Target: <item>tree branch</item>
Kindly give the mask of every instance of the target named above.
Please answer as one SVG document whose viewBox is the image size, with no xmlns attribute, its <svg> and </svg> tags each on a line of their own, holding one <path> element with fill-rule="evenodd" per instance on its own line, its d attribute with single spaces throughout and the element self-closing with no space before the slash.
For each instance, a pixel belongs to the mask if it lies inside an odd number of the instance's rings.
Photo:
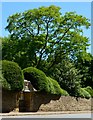
<svg viewBox="0 0 93 120">
<path fill-rule="evenodd" d="M 60 42 L 65 36 L 68 31 L 73 27 L 73 23 L 64 33 L 61 38 L 57 41 L 54 43 L 56 44 Z"/>
<path fill-rule="evenodd" d="M 44 49 L 45 49 L 47 45 L 48 33 L 48 23 L 50 22 L 47 22 L 46 29 L 47 31 L 45 40 L 45 44 L 41 51 L 40 52 L 40 57 L 37 65 L 37 69 L 39 67 L 42 57 L 45 51 Z"/>
<path fill-rule="evenodd" d="M 48 69 L 51 69 L 54 65 L 58 63 L 57 61 L 57 57 L 61 52 L 61 56 L 65 56 L 68 52 L 74 51 L 73 50 L 72 51 L 70 47 L 69 50 L 65 51 L 67 52 L 61 51 L 59 53 L 55 54 L 55 56 L 54 60 L 50 66 L 49 65 Z M 60 58 L 59 57 L 59 59 L 60 59 Z"/>
</svg>

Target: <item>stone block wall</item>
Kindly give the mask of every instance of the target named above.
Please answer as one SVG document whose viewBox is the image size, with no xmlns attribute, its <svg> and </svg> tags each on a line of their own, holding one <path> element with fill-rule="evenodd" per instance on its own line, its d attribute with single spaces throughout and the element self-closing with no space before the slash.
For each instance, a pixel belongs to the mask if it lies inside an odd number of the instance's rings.
<svg viewBox="0 0 93 120">
<path fill-rule="evenodd" d="M 60 96 L 60 99 L 56 101 L 51 100 L 50 103 L 46 104 L 47 105 L 43 104 L 41 105 L 39 110 L 42 111 L 91 111 L 91 105 L 92 107 L 91 100 L 91 99 L 78 98 L 78 100 L 75 99 L 77 98 L 72 97 L 68 96 L 70 97 L 66 97 L 62 96 L 61 98 Z"/>
<path fill-rule="evenodd" d="M 18 94 L 19 93 L 10 91 L 2 90 L 2 112 L 9 112 L 13 110 L 17 107 L 18 107 L 18 101 L 16 100 L 18 100 L 17 96 Z"/>
<path fill-rule="evenodd" d="M 52 95 L 38 92 L 26 92 L 22 93 L 24 94 L 24 101 L 25 105 L 24 103 L 25 109 L 27 112 L 31 111 L 35 112 L 39 110 L 40 110 L 40 108 L 42 104 L 46 104 L 50 103 L 51 100 L 57 100 L 61 97 L 58 95 Z"/>
<path fill-rule="evenodd" d="M 46 111 L 44 112 L 49 111 L 91 111 L 91 104 L 92 106 L 91 101 L 93 100 L 89 99 L 81 98 L 76 99 L 75 97 L 65 96 L 53 95 L 37 92 L 34 92 L 30 93 L 24 93 L 24 98 L 26 107 L 26 111 Z"/>
<path fill-rule="evenodd" d="M 50 111 L 91 111 L 92 107 L 93 109 L 92 105 L 93 99 L 89 99 L 81 98 L 76 99 L 75 97 L 67 96 L 53 95 L 44 93 L 36 92 L 24 92 L 23 94 L 24 98 L 23 103 L 24 103 L 22 107 L 24 108 L 25 106 L 24 113 L 25 111 L 28 112 L 45 111 L 45 112 Z M 19 107 L 19 103 L 20 93 L 16 92 L 6 91 L 2 91 L 2 112 L 9 112 L 13 110 L 17 107 L 17 108 Z"/>
</svg>

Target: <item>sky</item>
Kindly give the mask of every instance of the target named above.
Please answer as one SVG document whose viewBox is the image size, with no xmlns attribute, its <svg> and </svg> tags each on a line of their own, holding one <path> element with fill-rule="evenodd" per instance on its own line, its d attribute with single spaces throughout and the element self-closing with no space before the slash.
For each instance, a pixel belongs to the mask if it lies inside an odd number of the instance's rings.
<svg viewBox="0 0 93 120">
<path fill-rule="evenodd" d="M 12 15 L 13 14 L 19 12 L 17 13 L 21 12 L 24 12 L 26 10 L 41 7 L 39 6 L 44 6 L 55 5 L 60 7 L 61 9 L 62 14 L 65 14 L 65 12 L 70 12 L 74 11 L 78 14 L 82 15 L 87 18 L 91 20 L 91 2 L 2 2 L 2 22 L 1 20 L 2 26 L 2 35 L 0 36 L 4 36 L 3 37 L 8 35 L 9 34 L 8 31 L 5 31 L 5 27 L 7 26 L 7 20 L 8 16 Z M 84 35 L 88 37 L 89 37 L 90 41 L 91 39 L 91 29 L 87 30 L 84 29 Z M 88 51 L 89 51 L 90 53 L 91 49 L 90 47 Z"/>
</svg>

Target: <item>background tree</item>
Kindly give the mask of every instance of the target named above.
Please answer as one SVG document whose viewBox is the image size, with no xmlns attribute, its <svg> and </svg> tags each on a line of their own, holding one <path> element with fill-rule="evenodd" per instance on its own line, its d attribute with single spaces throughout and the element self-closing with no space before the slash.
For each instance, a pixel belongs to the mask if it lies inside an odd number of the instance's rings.
<svg viewBox="0 0 93 120">
<path fill-rule="evenodd" d="M 53 66 L 49 71 L 48 75 L 49 75 L 57 80 L 60 85 L 64 90 L 68 91 L 69 94 L 73 96 L 77 96 L 78 94 L 78 90 L 80 89 L 81 85 L 80 86 L 81 82 L 81 79 L 82 75 L 80 75 L 80 70 L 76 69 L 73 63 L 72 63 L 68 60 L 63 60 L 62 62 L 58 64 Z"/>
<path fill-rule="evenodd" d="M 92 69 L 93 63 L 93 56 L 89 53 L 87 53 L 87 59 L 86 56 L 82 57 L 84 56 L 79 56 L 78 60 L 75 64 L 76 68 L 79 69 L 80 69 L 80 74 L 82 74 L 81 83 L 82 87 L 84 87 L 91 86 L 93 89 L 93 84 L 92 86 L 93 82 L 93 67 Z"/>
<path fill-rule="evenodd" d="M 9 18 L 7 20 L 8 24 L 6 28 L 10 33 L 11 39 L 11 41 L 15 41 L 16 45 L 16 47 L 15 54 L 12 56 L 14 60 L 15 61 L 23 68 L 27 67 L 28 66 L 34 66 L 40 69 L 44 69 L 45 65 L 46 66 L 46 70 L 50 69 L 52 67 L 56 64 L 60 63 L 60 62 L 62 59 L 62 57 L 68 57 L 73 61 L 77 60 L 77 57 L 81 52 L 83 55 L 86 54 L 86 48 L 88 45 L 88 38 L 83 36 L 83 31 L 82 26 L 89 28 L 90 24 L 88 19 L 80 15 L 78 15 L 74 12 L 68 12 L 63 15 L 62 14 L 59 7 L 52 5 L 48 7 L 41 7 L 37 9 L 29 10 L 22 13 L 17 13 L 13 15 L 9 16 Z M 5 55 L 4 53 L 4 55 L 3 58 Z"/>
<path fill-rule="evenodd" d="M 21 68 L 26 68 L 32 66 L 37 68 L 40 69 L 48 75 L 46 76 L 50 76 L 58 81 L 61 87 L 68 91 L 70 95 L 76 95 L 77 91 L 80 87 L 85 87 L 91 84 L 93 80 L 92 73 L 92 69 L 91 64 L 93 60 L 91 56 L 91 55 L 88 54 L 86 50 L 89 45 L 88 43 L 89 39 L 83 35 L 83 27 L 87 29 L 90 27 L 90 23 L 88 19 L 81 15 L 79 15 L 74 12 L 67 12 L 63 15 L 60 11 L 60 8 L 56 6 L 52 5 L 48 7 L 42 7 L 30 10 L 28 10 L 22 13 L 17 13 L 12 15 L 8 17 L 7 22 L 8 24 L 6 28 L 9 31 L 10 35 L 8 38 L 3 38 L 2 52 L 2 56 L 4 60 L 5 59 L 17 62 Z"/>
</svg>

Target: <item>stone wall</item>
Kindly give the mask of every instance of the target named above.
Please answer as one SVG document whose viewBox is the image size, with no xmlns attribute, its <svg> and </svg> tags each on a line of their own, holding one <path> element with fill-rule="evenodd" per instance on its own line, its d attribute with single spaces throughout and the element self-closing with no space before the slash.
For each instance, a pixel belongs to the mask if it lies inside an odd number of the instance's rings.
<svg viewBox="0 0 93 120">
<path fill-rule="evenodd" d="M 51 100 L 55 100 L 53 101 L 59 100 L 60 96 L 56 95 L 52 95 L 38 92 L 33 92 L 29 93 L 28 91 L 28 93 L 24 92 L 24 98 L 26 109 L 26 111 L 36 111 L 40 110 L 42 104 L 43 105 L 44 104 L 45 105 L 49 103 L 50 103 Z"/>
<path fill-rule="evenodd" d="M 76 98 L 72 97 L 62 97 L 64 96 L 60 97 L 60 99 L 56 101 L 51 100 L 50 103 L 49 103 L 45 105 L 43 104 L 41 105 L 39 110 L 44 111 L 91 111 L 91 107 L 92 103 L 91 105 L 91 99 L 87 99 L 79 98 L 77 102 Z"/>
<path fill-rule="evenodd" d="M 16 92 L 9 91 L 3 90 L 2 93 L 2 112 L 9 112 L 13 110 L 14 110 L 14 108 L 18 107 L 18 101 L 19 97 L 18 99 L 18 93 Z"/>
<path fill-rule="evenodd" d="M 91 99 L 80 98 L 76 99 L 75 97 L 66 96 L 62 96 L 54 95 L 46 94 L 37 92 L 33 92 L 31 93 L 24 93 L 24 97 L 25 103 L 26 111 L 91 111 Z"/>
<path fill-rule="evenodd" d="M 51 111 L 91 111 L 91 106 L 93 109 L 93 107 L 91 103 L 93 100 L 93 99 L 89 99 L 81 98 L 76 99 L 75 97 L 66 96 L 54 95 L 47 94 L 38 92 L 24 92 L 23 95 L 24 100 L 23 98 L 24 103 L 23 101 L 24 104 L 21 104 L 23 108 L 21 108 L 27 112 L 28 110 L 29 112 L 32 111 L 34 112 L 39 111 L 46 111 L 44 112 Z M 13 110 L 17 107 L 17 108 L 19 107 L 19 103 L 20 93 L 13 92 L 9 91 L 2 91 L 2 112 L 9 112 Z M 23 109 L 24 108 L 26 109 Z"/>
</svg>

